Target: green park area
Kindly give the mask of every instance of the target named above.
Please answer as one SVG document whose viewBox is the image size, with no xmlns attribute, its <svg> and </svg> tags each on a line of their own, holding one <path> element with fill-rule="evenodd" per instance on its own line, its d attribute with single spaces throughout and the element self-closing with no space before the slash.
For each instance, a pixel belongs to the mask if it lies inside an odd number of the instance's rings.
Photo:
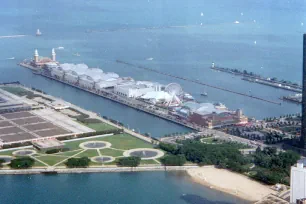
<svg viewBox="0 0 306 204">
<path fill-rule="evenodd" d="M 6 85 L 7 86 L 3 86 L 0 88 L 8 92 L 21 97 L 25 96 L 26 98 L 31 99 L 35 98 L 36 97 L 41 97 L 45 99 L 45 100 L 52 101 L 51 99 L 44 97 L 40 95 L 35 94 L 33 91 L 29 91 L 21 87 Z M 31 88 L 34 90 L 38 92 L 44 93 L 42 91 L 34 88 Z"/>
<path fill-rule="evenodd" d="M 101 131 L 112 130 L 117 129 L 117 128 L 105 123 L 101 121 L 96 119 L 96 120 L 85 119 L 85 120 L 81 122 L 79 120 L 78 122 L 96 131 Z"/>
<path fill-rule="evenodd" d="M 76 139 L 76 140 L 67 141 L 63 141 L 65 145 L 60 149 L 53 149 L 45 151 L 42 151 L 35 148 L 26 148 L 15 150 L 0 151 L 0 161 L 1 159 L 5 160 L 6 155 L 15 159 L 22 158 L 31 158 L 33 163 L 32 167 L 65 167 L 69 158 L 72 162 L 73 159 L 89 158 L 89 166 L 99 166 L 116 165 L 121 158 L 127 158 L 130 156 L 124 155 L 124 151 L 141 148 L 148 148 L 153 151 L 161 151 L 154 149 L 152 144 L 146 142 L 139 139 L 128 134 L 116 134 L 118 135 L 106 136 L 96 136 Z M 155 164 L 160 164 L 158 158 L 152 158 L 154 159 L 140 160 L 140 165 Z M 7 163 L 2 162 L 4 167 L 8 167 Z"/>
</svg>

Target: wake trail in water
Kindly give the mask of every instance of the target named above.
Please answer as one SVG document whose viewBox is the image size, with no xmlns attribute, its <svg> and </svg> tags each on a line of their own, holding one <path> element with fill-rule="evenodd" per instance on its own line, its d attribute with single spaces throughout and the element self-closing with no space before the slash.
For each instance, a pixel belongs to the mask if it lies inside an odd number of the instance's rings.
<svg viewBox="0 0 306 204">
<path fill-rule="evenodd" d="M 234 25 L 241 24 L 243 23 L 242 22 L 236 21 L 234 22 L 227 22 L 212 24 L 204 24 L 202 23 L 198 24 L 184 25 L 180 25 L 162 26 L 155 26 L 147 27 L 129 28 L 121 28 L 107 29 L 94 30 L 89 29 L 85 31 L 88 33 L 97 33 L 116 32 L 124 32 L 129 31 L 148 30 L 157 30 L 162 29 L 181 28 L 186 28 L 199 27 L 218 26 Z M 253 24 L 255 23 L 250 21 L 246 21 L 242 24 L 249 24 L 253 23 Z"/>
<path fill-rule="evenodd" d="M 109 29 L 93 30 L 88 30 L 85 32 L 90 33 L 95 33 L 112 32 L 116 32 L 129 31 L 146 30 L 155 30 L 159 29 L 176 28 L 180 28 L 197 27 L 201 25 L 177 25 L 175 26 L 158 26 L 148 27 L 132 28 L 125 28 Z"/>
<path fill-rule="evenodd" d="M 0 36 L 0 39 L 5 38 L 15 38 L 24 37 L 28 35 L 10 35 L 8 36 Z"/>
</svg>

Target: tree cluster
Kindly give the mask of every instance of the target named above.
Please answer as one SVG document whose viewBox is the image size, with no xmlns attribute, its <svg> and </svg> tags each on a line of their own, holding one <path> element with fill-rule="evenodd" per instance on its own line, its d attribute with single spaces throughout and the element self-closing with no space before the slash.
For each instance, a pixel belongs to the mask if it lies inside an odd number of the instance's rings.
<svg viewBox="0 0 306 204">
<path fill-rule="evenodd" d="M 159 146 L 160 148 L 169 153 L 177 156 L 182 154 L 187 160 L 200 165 L 215 165 L 221 168 L 227 168 L 239 172 L 243 172 L 247 170 L 242 166 L 249 163 L 248 159 L 243 156 L 238 149 L 236 145 L 233 145 L 229 143 L 221 144 L 218 145 L 206 144 L 196 141 L 188 140 L 183 142 L 181 146 L 177 146 L 170 144 L 160 143 Z"/>
<path fill-rule="evenodd" d="M 67 148 L 59 148 L 57 149 L 52 149 L 46 150 L 46 152 L 44 153 L 49 154 L 54 154 L 55 153 L 68 151 L 71 149 Z"/>
<path fill-rule="evenodd" d="M 161 163 L 166 166 L 183 166 L 185 164 L 186 160 L 185 156 L 183 155 L 168 155 L 166 156 L 161 159 Z"/>
<path fill-rule="evenodd" d="M 127 167 L 136 167 L 140 164 L 141 158 L 139 157 L 132 156 L 130 157 L 123 157 L 118 159 L 117 164 L 118 166 Z"/>
<path fill-rule="evenodd" d="M 5 163 L 5 160 L 4 159 L 0 159 L 0 168 L 4 167 L 3 166 L 3 163 Z"/>
<path fill-rule="evenodd" d="M 298 154 L 292 151 L 289 151 L 277 153 L 276 148 L 275 148 L 268 147 L 263 150 L 257 149 L 255 154 L 254 157 L 254 164 L 258 167 L 256 168 L 257 174 L 253 176 L 256 179 L 266 183 L 271 184 L 282 183 L 289 184 L 290 171 L 290 167 L 295 164 L 300 157 Z"/>
<path fill-rule="evenodd" d="M 22 158 L 18 158 L 11 160 L 11 161 L 9 165 L 11 168 L 18 169 L 25 169 L 29 168 L 33 166 L 35 162 L 35 160 L 29 157 L 20 157 Z"/>
<path fill-rule="evenodd" d="M 87 157 L 83 157 L 81 158 L 69 158 L 65 164 L 67 167 L 71 168 L 75 168 L 79 167 L 84 168 L 89 166 L 90 159 Z"/>
</svg>

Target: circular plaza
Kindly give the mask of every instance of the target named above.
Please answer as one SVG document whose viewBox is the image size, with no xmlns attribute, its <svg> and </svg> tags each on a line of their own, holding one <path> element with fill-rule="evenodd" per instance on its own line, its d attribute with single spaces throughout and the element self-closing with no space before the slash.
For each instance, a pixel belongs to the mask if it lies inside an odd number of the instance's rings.
<svg viewBox="0 0 306 204">
<path fill-rule="evenodd" d="M 131 149 L 124 152 L 123 155 L 126 157 L 132 156 L 139 157 L 143 160 L 146 160 L 157 159 L 163 156 L 164 154 L 165 153 L 160 150 L 148 148 L 138 148 L 136 149 Z"/>
<path fill-rule="evenodd" d="M 88 142 L 84 142 L 79 145 L 80 148 L 85 149 L 102 149 L 111 147 L 111 143 L 103 141 L 86 141 Z"/>
<path fill-rule="evenodd" d="M 7 155 L 1 155 L 0 158 L 0 160 L 4 160 L 5 161 L 1 164 L 6 165 L 10 164 L 11 160 L 15 158 L 14 157 Z"/>
<path fill-rule="evenodd" d="M 30 150 L 25 149 L 23 150 L 18 150 L 13 152 L 12 154 L 15 156 L 31 156 L 37 153 L 35 152 L 37 151 L 33 150 L 28 149 Z"/>
</svg>

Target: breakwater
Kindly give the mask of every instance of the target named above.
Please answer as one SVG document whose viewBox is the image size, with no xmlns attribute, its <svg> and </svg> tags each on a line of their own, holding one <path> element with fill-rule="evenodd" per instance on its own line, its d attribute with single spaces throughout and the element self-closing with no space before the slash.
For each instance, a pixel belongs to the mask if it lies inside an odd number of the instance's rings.
<svg viewBox="0 0 306 204">
<path fill-rule="evenodd" d="M 231 93 L 247 97 L 258 100 L 277 105 L 281 105 L 281 103 L 274 101 L 247 94 L 239 92 L 224 88 L 212 85 L 196 80 L 190 79 L 183 77 L 178 76 L 163 72 L 146 67 L 129 63 L 125 61 L 120 60 L 116 60 L 117 63 L 125 64 L 126 65 L 137 68 L 156 73 L 174 78 L 182 80 L 187 81 L 201 85 L 213 88 Z"/>
<path fill-rule="evenodd" d="M 302 91 L 302 86 L 298 85 L 298 84 L 283 80 L 278 80 L 275 78 L 266 78 L 261 76 L 257 74 L 253 74 L 252 72 L 248 73 L 247 71 L 240 71 L 236 69 L 225 68 L 221 67 L 217 67 L 213 65 L 213 66 L 210 67 L 211 69 L 219 71 L 238 76 L 242 76 L 243 78 L 241 79 L 249 82 L 256 83 L 264 85 L 269 86 L 276 88 L 282 89 L 294 92 L 301 93 Z"/>
</svg>

